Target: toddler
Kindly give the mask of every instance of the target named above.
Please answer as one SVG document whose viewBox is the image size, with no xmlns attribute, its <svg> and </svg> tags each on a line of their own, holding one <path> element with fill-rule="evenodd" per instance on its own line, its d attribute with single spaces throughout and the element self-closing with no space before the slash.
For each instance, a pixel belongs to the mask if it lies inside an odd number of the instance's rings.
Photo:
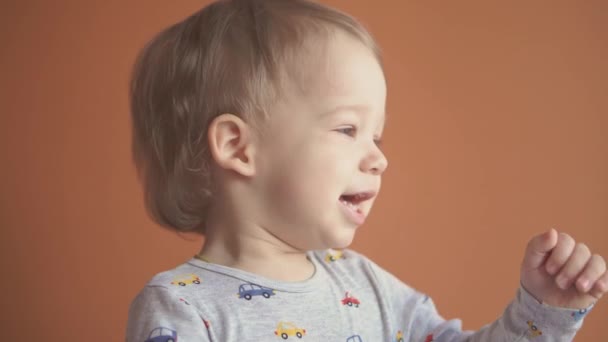
<svg viewBox="0 0 608 342">
<path fill-rule="evenodd" d="M 404 283 L 361 254 L 348 249 L 358 227 L 363 224 L 380 190 L 381 177 L 388 163 L 380 147 L 385 118 L 386 84 L 379 50 L 369 33 L 353 18 L 334 9 L 304 0 L 219 0 L 162 31 L 143 48 L 134 68 L 130 92 L 133 127 L 133 157 L 143 186 L 147 211 L 160 224 L 174 231 L 203 233 L 206 242 L 198 254 L 180 265 L 152 277 L 130 304 L 126 335 L 129 342 L 272 341 L 289 340 L 359 342 L 398 341 L 571 341 L 594 303 L 608 290 L 608 276 L 604 259 L 565 234 L 552 230 L 531 239 L 521 265 L 521 286 L 501 317 L 475 332 L 462 330 L 460 320 L 445 320 L 437 312 L 431 299 Z"/>
</svg>

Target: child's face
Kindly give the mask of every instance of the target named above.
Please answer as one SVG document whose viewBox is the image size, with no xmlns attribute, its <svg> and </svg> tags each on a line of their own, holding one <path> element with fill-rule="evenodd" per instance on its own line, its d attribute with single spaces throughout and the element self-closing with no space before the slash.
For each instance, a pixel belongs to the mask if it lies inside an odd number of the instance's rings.
<svg viewBox="0 0 608 342">
<path fill-rule="evenodd" d="M 287 244 L 303 250 L 346 247 L 351 243 L 356 229 L 370 212 L 381 183 L 381 175 L 387 166 L 387 160 L 377 145 L 383 131 L 385 111 L 386 87 L 383 72 L 372 52 L 362 44 L 345 35 L 340 35 L 328 44 L 328 51 L 316 68 L 311 68 L 306 96 L 292 91 L 273 108 L 265 136 L 260 143 L 256 159 L 256 170 L 255 185 L 262 195 L 260 204 L 264 213 L 262 226 Z M 342 196 L 367 193 L 368 198 L 361 201 Z M 354 208 L 344 203 L 344 199 L 355 203 Z"/>
</svg>

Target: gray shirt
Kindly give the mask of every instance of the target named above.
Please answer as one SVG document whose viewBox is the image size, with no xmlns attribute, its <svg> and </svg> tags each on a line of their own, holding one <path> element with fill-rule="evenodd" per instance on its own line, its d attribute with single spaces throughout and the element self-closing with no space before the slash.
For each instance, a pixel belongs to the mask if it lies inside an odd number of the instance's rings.
<svg viewBox="0 0 608 342">
<path fill-rule="evenodd" d="M 537 301 L 521 287 L 517 291 L 515 299 L 509 304 L 500 318 L 476 331 L 462 331 L 460 319 L 446 320 L 438 314 L 432 300 L 427 296 L 410 287 L 362 255 L 349 249 L 342 251 L 309 251 L 308 256 L 315 266 L 315 274 L 304 282 L 280 282 L 236 269 L 210 263 L 194 258 L 172 269 L 155 275 L 132 301 L 129 311 L 126 342 L 255 341 L 278 341 L 283 340 L 361 342 L 396 341 L 429 342 L 466 341 L 571 341 L 582 324 L 583 317 L 591 308 L 580 310 L 551 307 Z"/>
</svg>

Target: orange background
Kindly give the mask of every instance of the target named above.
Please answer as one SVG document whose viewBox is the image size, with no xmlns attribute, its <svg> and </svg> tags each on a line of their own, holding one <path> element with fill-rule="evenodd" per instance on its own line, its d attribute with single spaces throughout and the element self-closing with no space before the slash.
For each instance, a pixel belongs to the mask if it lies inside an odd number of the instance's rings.
<svg viewBox="0 0 608 342">
<path fill-rule="evenodd" d="M 552 226 L 564 230 L 608 258 L 608 1 L 569 2 L 403 1 L 336 0 L 327 2 L 356 16 L 372 30 L 384 50 L 389 91 L 385 149 L 391 164 L 384 178 L 384 188 L 368 223 L 360 231 L 353 246 L 413 286 L 432 295 L 445 318 L 461 317 L 466 329 L 476 329 L 499 316 L 518 286 L 519 264 L 528 238 Z M 188 259 L 199 249 L 201 238 L 180 236 L 157 227 L 145 216 L 140 190 L 130 158 L 127 81 L 135 54 L 154 33 L 201 7 L 201 1 L 134 0 L 130 1 L 15 1 L 2 4 L 0 27 L 1 48 L 0 115 L 1 189 L 0 193 L 2 330 L 4 340 L 27 341 L 124 341 L 128 304 L 149 278 Z M 608 341 L 608 305 L 604 299 L 589 316 L 576 341 Z"/>
</svg>

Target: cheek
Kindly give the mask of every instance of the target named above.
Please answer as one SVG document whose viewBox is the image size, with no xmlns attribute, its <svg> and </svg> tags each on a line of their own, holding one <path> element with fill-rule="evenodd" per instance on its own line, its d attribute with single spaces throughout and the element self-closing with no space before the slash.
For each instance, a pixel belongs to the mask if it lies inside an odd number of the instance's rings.
<svg viewBox="0 0 608 342">
<path fill-rule="evenodd" d="M 277 144 L 265 152 L 272 153 L 266 156 L 264 165 L 260 168 L 261 172 L 267 180 L 267 190 L 273 197 L 277 196 L 280 201 L 301 201 L 315 200 L 322 203 L 327 204 L 326 198 L 338 196 L 337 192 L 344 191 L 357 164 L 348 157 L 352 155 L 342 141 L 336 141 L 333 136 L 325 137 L 321 136 L 299 143 L 292 143 Z M 292 202 L 291 205 L 298 206 Z"/>
<path fill-rule="evenodd" d="M 300 155 L 299 157 L 291 158 L 273 171 L 273 174 L 269 180 L 269 190 L 275 205 L 290 215 L 295 217 L 303 213 L 310 214 L 311 211 L 320 211 L 337 200 L 346 183 L 344 175 L 337 167 L 338 163 L 327 160 L 322 152 L 313 154 Z"/>
</svg>

